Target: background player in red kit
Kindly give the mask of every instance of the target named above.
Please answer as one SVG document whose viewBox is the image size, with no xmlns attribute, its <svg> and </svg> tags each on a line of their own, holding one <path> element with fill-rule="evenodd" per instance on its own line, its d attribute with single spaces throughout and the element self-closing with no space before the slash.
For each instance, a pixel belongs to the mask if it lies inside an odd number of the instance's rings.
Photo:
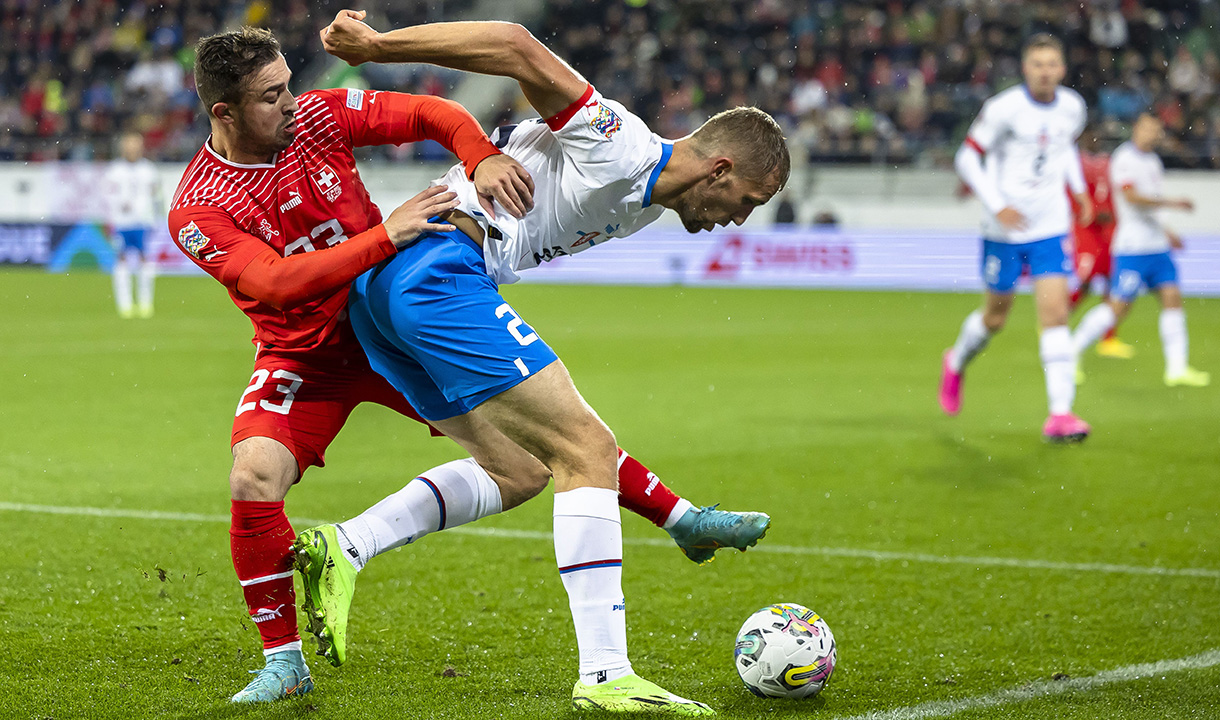
<svg viewBox="0 0 1220 720">
<path fill-rule="evenodd" d="M 371 369 L 347 321 L 345 309 L 350 281 L 426 231 L 453 229 L 427 220 L 457 205 L 444 187 L 428 188 L 393 211 L 384 221 L 360 180 L 353 158 L 353 147 L 435 139 L 457 154 L 481 195 L 521 217 L 532 203 L 532 179 L 518 163 L 499 153 L 465 109 L 444 99 L 360 90 L 319 90 L 294 97 L 287 87 L 291 74 L 270 31 L 245 28 L 199 41 L 195 69 L 197 90 L 209 116 L 213 134 L 187 167 L 171 205 L 169 228 L 184 253 L 222 284 L 254 324 L 257 352 L 253 377 L 239 400 L 231 437 L 233 448 L 231 545 L 234 565 L 251 615 L 262 637 L 267 664 L 253 681 L 232 699 L 237 702 L 266 701 L 310 691 L 313 685 L 302 655 L 296 620 L 290 548 L 295 534 L 284 512 L 284 496 L 310 465 L 323 465 L 324 452 L 357 404 L 374 401 L 422 422 L 404 398 Z M 505 510 L 540 492 L 550 473 L 514 443 L 453 437 L 474 457 L 428 471 L 443 488 L 446 473 L 468 482 L 492 484 L 496 500 Z M 620 503 L 673 532 L 675 526 L 699 516 L 742 520 L 736 513 L 702 513 L 668 490 L 643 466 L 620 453 Z M 689 531 L 678 543 L 692 559 L 708 559 L 720 543 Z M 748 540 L 756 541 L 766 529 L 766 515 L 752 514 Z"/>
<path fill-rule="evenodd" d="M 1109 175 L 1110 160 L 1107 154 L 1100 151 L 1096 134 L 1091 128 L 1082 133 L 1080 145 L 1081 163 L 1087 189 L 1095 210 L 1092 220 L 1088 224 L 1074 223 L 1073 232 L 1076 274 L 1079 284 L 1070 297 L 1071 307 L 1074 311 L 1088 295 L 1095 279 L 1102 279 L 1108 293 L 1112 273 L 1111 242 L 1116 224 Z M 1133 356 L 1134 348 L 1116 337 L 1112 328 L 1097 346 L 1097 352 L 1104 356 L 1127 359 Z M 1073 218 L 1081 218 L 1073 197 Z"/>
</svg>

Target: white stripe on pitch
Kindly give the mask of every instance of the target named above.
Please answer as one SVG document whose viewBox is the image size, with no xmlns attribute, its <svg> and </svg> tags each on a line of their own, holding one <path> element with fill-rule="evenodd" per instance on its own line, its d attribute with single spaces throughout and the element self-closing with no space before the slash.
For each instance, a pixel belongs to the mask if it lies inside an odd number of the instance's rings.
<svg viewBox="0 0 1220 720">
<path fill-rule="evenodd" d="M 959 565 L 978 567 L 1004 567 L 1077 573 L 1098 573 L 1179 577 L 1220 578 L 1220 569 L 1122 565 L 1103 563 L 1077 563 L 1030 559 L 977 556 L 956 556 L 871 550 L 854 548 L 789 546 L 764 543 L 749 550 L 758 553 L 868 559 L 880 562 L 898 562 Z M 128 509 L 46 505 L 0 502 L 0 511 L 175 521 L 229 523 L 230 516 Z M 498 528 L 485 528 L 464 526 L 443 531 L 449 533 L 487 537 L 552 541 L 552 534 L 547 532 Z M 671 547 L 672 540 L 660 538 L 640 538 L 624 537 L 624 545 Z M 314 526 L 330 521 L 311 518 L 295 517 L 292 522 L 299 526 Z"/>
<path fill-rule="evenodd" d="M 1021 703 L 1071 692 L 1089 692 L 1108 685 L 1155 677 L 1180 671 L 1205 669 L 1220 665 L 1220 649 L 1214 649 L 1189 657 L 1131 665 L 1102 672 L 1093 676 L 1068 679 L 1061 681 L 1045 680 L 988 694 L 954 700 L 938 701 L 844 717 L 835 718 L 835 720 L 922 720 L 948 717 L 964 711 Z"/>
</svg>

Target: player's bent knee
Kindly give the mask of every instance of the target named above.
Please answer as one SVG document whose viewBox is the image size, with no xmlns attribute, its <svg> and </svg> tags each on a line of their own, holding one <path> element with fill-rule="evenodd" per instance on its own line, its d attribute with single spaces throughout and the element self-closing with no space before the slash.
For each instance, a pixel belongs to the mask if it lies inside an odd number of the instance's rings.
<svg viewBox="0 0 1220 720">
<path fill-rule="evenodd" d="M 234 445 L 234 462 L 229 476 L 231 495 L 234 500 L 275 502 L 283 500 L 292 484 L 297 480 L 299 473 L 295 458 L 284 446 L 277 442 L 264 438 L 251 438 Z"/>
</svg>

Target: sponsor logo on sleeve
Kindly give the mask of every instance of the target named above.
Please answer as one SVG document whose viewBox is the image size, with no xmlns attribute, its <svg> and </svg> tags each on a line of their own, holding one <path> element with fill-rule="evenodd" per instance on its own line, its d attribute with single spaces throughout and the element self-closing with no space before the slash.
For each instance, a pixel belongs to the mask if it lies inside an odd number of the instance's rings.
<svg viewBox="0 0 1220 720">
<path fill-rule="evenodd" d="M 592 129 L 608 139 L 612 138 L 614 134 L 622 128 L 622 120 L 615 112 L 603 104 L 598 103 L 596 111 L 593 114 L 589 122 Z"/>
<path fill-rule="evenodd" d="M 191 221 L 178 232 L 178 241 L 184 250 L 196 258 L 200 258 L 200 253 L 210 241 L 208 237 L 202 233 L 195 223 Z"/>
<path fill-rule="evenodd" d="M 363 109 L 364 96 L 364 92 L 359 89 L 351 88 L 353 89 L 348 89 L 346 99 L 346 106 L 351 109 L 359 111 Z"/>
</svg>

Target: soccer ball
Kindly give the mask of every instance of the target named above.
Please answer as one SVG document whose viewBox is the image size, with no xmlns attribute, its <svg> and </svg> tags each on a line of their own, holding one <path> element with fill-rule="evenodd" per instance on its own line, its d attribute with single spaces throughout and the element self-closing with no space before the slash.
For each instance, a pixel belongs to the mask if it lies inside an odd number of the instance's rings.
<svg viewBox="0 0 1220 720">
<path fill-rule="evenodd" d="M 747 688 L 759 697 L 796 698 L 812 697 L 821 691 L 832 674 L 836 661 L 836 645 L 830 628 L 820 616 L 801 605 L 782 603 L 766 607 L 752 614 L 745 622 L 738 633 L 735 650 L 735 665 Z"/>
</svg>

